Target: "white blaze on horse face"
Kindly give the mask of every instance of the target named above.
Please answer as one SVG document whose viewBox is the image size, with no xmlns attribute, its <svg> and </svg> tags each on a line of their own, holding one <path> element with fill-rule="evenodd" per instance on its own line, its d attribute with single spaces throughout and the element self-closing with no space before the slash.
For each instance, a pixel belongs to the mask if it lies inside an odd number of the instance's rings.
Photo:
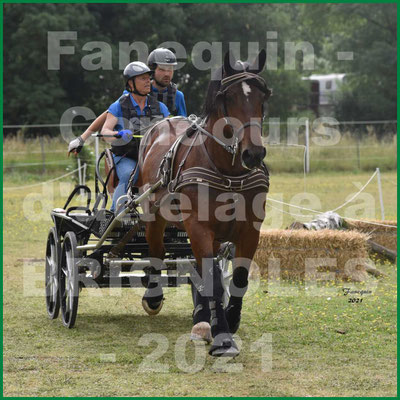
<svg viewBox="0 0 400 400">
<path fill-rule="evenodd" d="M 245 97 L 246 95 L 246 100 L 249 101 L 249 97 L 248 97 L 251 92 L 251 88 L 250 87 L 246 82 L 242 82 L 242 87 Z"/>
</svg>

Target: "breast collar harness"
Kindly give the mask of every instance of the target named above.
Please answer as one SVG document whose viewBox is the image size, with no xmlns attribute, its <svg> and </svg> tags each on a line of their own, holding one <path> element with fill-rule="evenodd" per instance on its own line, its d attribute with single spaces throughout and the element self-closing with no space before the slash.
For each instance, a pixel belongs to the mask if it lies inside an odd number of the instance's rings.
<svg viewBox="0 0 400 400">
<path fill-rule="evenodd" d="M 233 144 L 228 145 L 206 130 L 203 127 L 206 121 L 206 119 L 199 121 L 198 117 L 192 114 L 188 118 L 191 123 L 191 128 L 198 130 L 216 142 L 220 145 L 233 156 L 232 165 L 234 164 L 236 155 L 239 147 L 239 134 L 245 129 L 250 126 L 255 126 L 262 130 L 262 126 L 259 122 L 253 121 L 249 121 L 243 124 L 239 129 L 235 129 L 233 125 L 229 122 L 230 117 L 228 115 L 225 102 L 225 96 L 228 89 L 234 85 L 251 80 L 254 80 L 255 86 L 268 96 L 271 92 L 264 79 L 258 75 L 248 72 L 244 72 L 221 79 L 221 88 L 217 93 L 217 97 L 223 97 L 222 106 L 222 113 L 227 123 L 231 128 L 233 132 Z"/>
</svg>

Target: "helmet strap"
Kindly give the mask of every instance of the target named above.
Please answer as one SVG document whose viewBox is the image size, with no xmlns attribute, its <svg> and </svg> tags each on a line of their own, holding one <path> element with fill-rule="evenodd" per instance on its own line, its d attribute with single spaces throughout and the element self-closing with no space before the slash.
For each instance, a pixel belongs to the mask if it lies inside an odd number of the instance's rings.
<svg viewBox="0 0 400 400">
<path fill-rule="evenodd" d="M 129 84 L 129 81 L 127 82 L 126 87 L 128 91 L 142 97 L 146 97 L 148 95 L 139 92 L 136 87 L 135 81 L 134 77 L 132 80 L 131 78 L 133 85 L 133 91 L 131 88 Z"/>
</svg>

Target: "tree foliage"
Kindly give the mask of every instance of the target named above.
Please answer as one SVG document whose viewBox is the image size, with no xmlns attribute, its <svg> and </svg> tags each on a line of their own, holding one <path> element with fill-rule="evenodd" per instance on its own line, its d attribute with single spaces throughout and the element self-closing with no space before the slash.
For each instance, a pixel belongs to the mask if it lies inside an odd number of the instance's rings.
<svg viewBox="0 0 400 400">
<path fill-rule="evenodd" d="M 277 68 L 270 68 L 262 73 L 275 92 L 269 103 L 269 116 L 283 119 L 303 113 L 308 110 L 309 86 L 301 78 L 313 72 L 327 73 L 344 72 L 348 74 L 348 83 L 344 86 L 337 108 L 338 118 L 349 120 L 376 120 L 396 118 L 396 95 L 397 91 L 396 68 L 397 25 L 395 4 L 4 4 L 4 124 L 57 123 L 65 110 L 73 106 L 86 106 L 98 114 L 108 107 L 120 94 L 123 88 L 119 63 L 119 43 L 124 42 L 144 42 L 150 51 L 164 42 L 173 41 L 182 44 L 188 54 L 184 67 L 176 71 L 174 79 L 185 94 L 189 113 L 199 113 L 210 77 L 210 70 L 199 70 L 194 64 L 192 51 L 198 42 L 220 42 L 225 53 L 230 43 L 237 42 L 241 45 L 238 57 L 245 60 L 254 56 L 248 52 L 248 43 L 257 42 L 260 49 L 267 46 L 267 32 L 276 32 Z M 48 55 L 47 36 L 50 31 L 77 31 L 77 40 L 62 43 L 75 46 L 75 55 L 62 55 L 59 72 L 47 69 Z M 82 58 L 92 53 L 82 48 L 89 41 L 104 41 L 111 47 L 111 69 L 84 70 L 81 64 Z M 300 53 L 296 55 L 296 70 L 285 70 L 286 42 L 308 42 L 313 45 L 314 71 L 305 69 L 305 61 Z M 353 51 L 354 61 L 338 61 L 336 54 L 340 51 Z M 137 59 L 137 54 L 133 50 L 130 61 Z"/>
</svg>

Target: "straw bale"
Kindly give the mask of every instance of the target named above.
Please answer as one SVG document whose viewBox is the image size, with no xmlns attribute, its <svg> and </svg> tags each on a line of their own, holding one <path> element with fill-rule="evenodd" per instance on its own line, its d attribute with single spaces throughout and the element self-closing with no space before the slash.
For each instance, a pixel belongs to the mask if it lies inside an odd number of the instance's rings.
<svg viewBox="0 0 400 400">
<path fill-rule="evenodd" d="M 356 221 L 352 221 L 346 220 L 346 224 L 347 228 L 356 231 L 370 234 L 371 240 L 393 251 L 397 252 L 397 229 L 392 228 L 379 225 L 372 225 L 367 222 L 372 222 L 392 226 L 397 228 L 397 221 L 384 221 L 376 220 Z"/>
<path fill-rule="evenodd" d="M 258 248 L 253 261 L 258 265 L 261 277 L 273 273 L 276 278 L 276 262 L 279 266 L 278 272 L 281 279 L 319 279 L 321 271 L 335 273 L 335 280 L 344 280 L 361 281 L 365 280 L 367 275 L 364 262 L 354 265 L 347 264 L 347 270 L 345 269 L 346 263 L 353 259 L 368 259 L 368 249 L 367 245 L 368 235 L 354 231 L 323 230 L 319 231 L 297 230 L 275 230 L 261 231 Z M 336 265 L 328 266 L 318 266 L 319 262 L 314 259 L 332 259 Z M 311 265 L 313 258 L 316 263 L 313 274 L 309 267 L 306 274 L 306 265 Z M 249 276 L 254 277 L 256 270 L 253 265 Z"/>
</svg>

